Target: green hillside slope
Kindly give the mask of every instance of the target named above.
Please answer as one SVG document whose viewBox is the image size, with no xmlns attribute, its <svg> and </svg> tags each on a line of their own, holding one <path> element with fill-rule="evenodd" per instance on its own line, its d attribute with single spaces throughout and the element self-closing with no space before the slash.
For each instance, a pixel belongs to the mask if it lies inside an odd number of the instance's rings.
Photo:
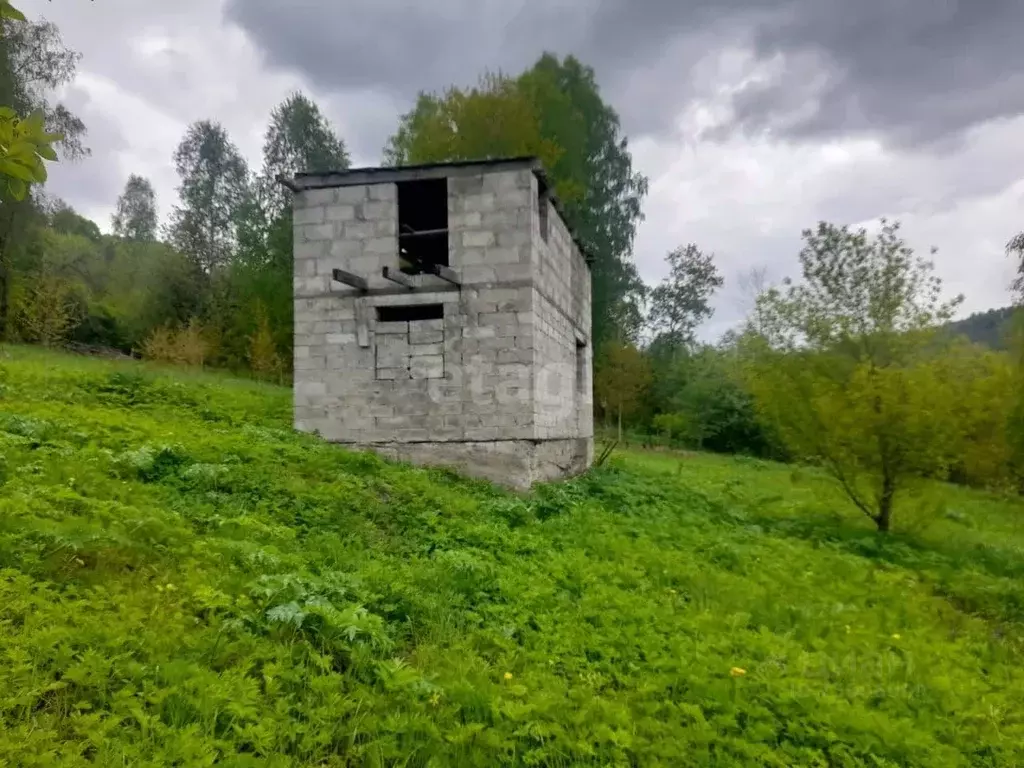
<svg viewBox="0 0 1024 768">
<path fill-rule="evenodd" d="M 830 484 L 812 472 L 739 459 L 632 454 L 589 476 L 519 497 L 442 472 L 393 465 L 289 431 L 289 391 L 221 377 L 182 374 L 14 348 L 0 356 L 0 766 L 936 766 L 1024 765 L 1024 510 L 960 489 L 936 488 L 928 500 L 937 523 L 882 540 L 846 509 Z"/>
</svg>

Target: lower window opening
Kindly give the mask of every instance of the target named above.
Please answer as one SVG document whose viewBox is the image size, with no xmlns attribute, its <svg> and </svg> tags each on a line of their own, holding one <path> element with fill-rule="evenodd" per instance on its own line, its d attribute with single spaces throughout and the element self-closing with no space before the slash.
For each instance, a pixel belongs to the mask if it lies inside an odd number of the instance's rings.
<svg viewBox="0 0 1024 768">
<path fill-rule="evenodd" d="M 444 318 L 443 304 L 418 304 L 416 305 L 381 306 L 376 308 L 378 322 L 409 322 L 440 319 Z"/>
</svg>

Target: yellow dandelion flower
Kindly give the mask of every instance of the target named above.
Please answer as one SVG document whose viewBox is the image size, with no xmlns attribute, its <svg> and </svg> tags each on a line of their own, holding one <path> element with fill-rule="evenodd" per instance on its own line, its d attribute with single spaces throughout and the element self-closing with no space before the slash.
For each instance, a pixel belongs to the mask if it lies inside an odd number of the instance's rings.
<svg viewBox="0 0 1024 768">
<path fill-rule="evenodd" d="M 510 680 L 513 678 L 513 674 L 511 672 L 508 672 L 504 673 L 504 679 L 506 680 Z"/>
<path fill-rule="evenodd" d="M 730 670 L 730 675 L 733 677 L 741 677 L 746 675 L 746 670 L 742 668 L 736 667 L 732 667 Z"/>
</svg>

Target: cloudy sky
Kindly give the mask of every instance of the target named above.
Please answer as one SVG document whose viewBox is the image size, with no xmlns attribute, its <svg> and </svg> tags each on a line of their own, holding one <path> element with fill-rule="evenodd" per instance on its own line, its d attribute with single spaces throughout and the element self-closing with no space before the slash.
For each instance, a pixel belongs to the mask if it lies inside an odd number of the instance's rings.
<svg viewBox="0 0 1024 768">
<path fill-rule="evenodd" d="M 176 181 L 170 156 L 190 121 L 218 119 L 256 165 L 269 110 L 291 90 L 301 88 L 315 97 L 335 123 L 357 165 L 379 164 L 382 145 L 419 90 L 473 83 L 483 70 L 520 71 L 545 50 L 576 55 L 595 68 L 604 96 L 620 112 L 637 168 L 651 179 L 635 253 L 641 274 L 651 284 L 663 276 L 665 252 L 691 240 L 714 253 L 727 282 L 704 334 L 711 339 L 735 323 L 746 309 L 740 274 L 761 267 L 772 281 L 795 272 L 801 230 L 821 220 L 864 225 L 882 216 L 901 219 L 907 239 L 922 251 L 937 245 L 936 265 L 949 290 L 966 294 L 965 313 L 1006 304 L 1013 268 L 1002 247 L 1024 224 L 1024 60 L 1020 50 L 1024 3 L 1018 0 L 376 0 L 22 0 L 20 8 L 58 23 L 68 44 L 83 54 L 77 79 L 62 97 L 87 122 L 92 157 L 78 165 L 54 168 L 51 189 L 106 229 L 114 202 L 130 172 L 153 180 L 163 216 L 174 203 Z"/>
</svg>

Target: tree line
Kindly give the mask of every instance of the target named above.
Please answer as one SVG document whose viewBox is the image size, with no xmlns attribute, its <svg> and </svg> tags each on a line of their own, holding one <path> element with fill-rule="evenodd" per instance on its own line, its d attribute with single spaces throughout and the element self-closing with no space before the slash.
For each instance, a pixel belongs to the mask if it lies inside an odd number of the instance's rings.
<svg viewBox="0 0 1024 768">
<path fill-rule="evenodd" d="M 636 169 L 616 111 L 602 99 L 593 70 L 574 58 L 545 54 L 519 75 L 487 74 L 473 87 L 421 93 L 383 148 L 384 162 L 392 165 L 530 155 L 540 157 L 573 230 L 592 258 L 596 417 L 617 434 L 682 447 L 820 464 L 834 476 L 854 505 L 887 531 L 895 509 L 922 479 L 942 479 L 1017 491 L 1024 489 L 1024 346 L 1020 334 L 1006 335 L 998 351 L 969 343 L 947 329 L 959 299 L 945 300 L 931 264 L 906 246 L 894 221 L 871 233 L 824 222 L 803 233 L 799 278 L 772 287 L 757 269 L 744 277 L 752 305 L 745 321 L 714 346 L 698 342 L 697 329 L 712 315 L 711 300 L 724 283 L 711 254 L 691 242 L 666 255 L 667 278 L 647 287 L 636 270 L 631 253 L 649 181 Z M 74 161 L 87 155 L 84 124 L 48 96 L 73 78 L 78 58 L 49 22 L 30 21 L 0 0 L 0 142 L 4 147 L 0 196 L 0 338 L 45 344 L 72 343 L 120 349 L 179 364 L 220 366 L 283 381 L 290 377 L 292 334 L 292 232 L 289 200 L 277 176 L 348 168 L 347 146 L 312 98 L 294 92 L 270 114 L 259 168 L 251 168 L 222 125 L 209 119 L 191 124 L 172 158 L 180 183 L 165 226 L 161 227 L 153 186 L 134 173 L 118 198 L 109 236 L 64 203 L 45 194 L 45 161 Z M 1013 290 L 1024 294 L 1024 233 L 1010 240 L 1008 251 L 1021 265 Z"/>
<path fill-rule="evenodd" d="M 645 345 L 609 339 L 600 349 L 595 379 L 597 413 L 623 438 L 623 428 L 646 442 L 819 465 L 833 477 L 853 504 L 883 531 L 891 530 L 896 508 L 915 504 L 926 481 L 942 480 L 1024 495 L 1024 250 L 1024 237 L 1016 236 L 1006 247 L 1021 267 L 1013 286 L 1018 308 L 1008 310 L 998 344 L 992 347 L 970 341 L 950 320 L 964 297 L 945 298 L 932 262 L 914 253 L 901 236 L 899 223 L 882 220 L 875 231 L 823 223 L 803 233 L 799 276 L 775 286 L 763 285 L 763 273 L 753 273 L 754 301 L 744 322 L 713 345 L 697 343 L 692 330 L 710 314 L 709 300 L 723 282 L 710 257 L 692 244 L 669 255 L 670 275 L 650 293 L 648 325 L 653 335 Z"/>
</svg>

